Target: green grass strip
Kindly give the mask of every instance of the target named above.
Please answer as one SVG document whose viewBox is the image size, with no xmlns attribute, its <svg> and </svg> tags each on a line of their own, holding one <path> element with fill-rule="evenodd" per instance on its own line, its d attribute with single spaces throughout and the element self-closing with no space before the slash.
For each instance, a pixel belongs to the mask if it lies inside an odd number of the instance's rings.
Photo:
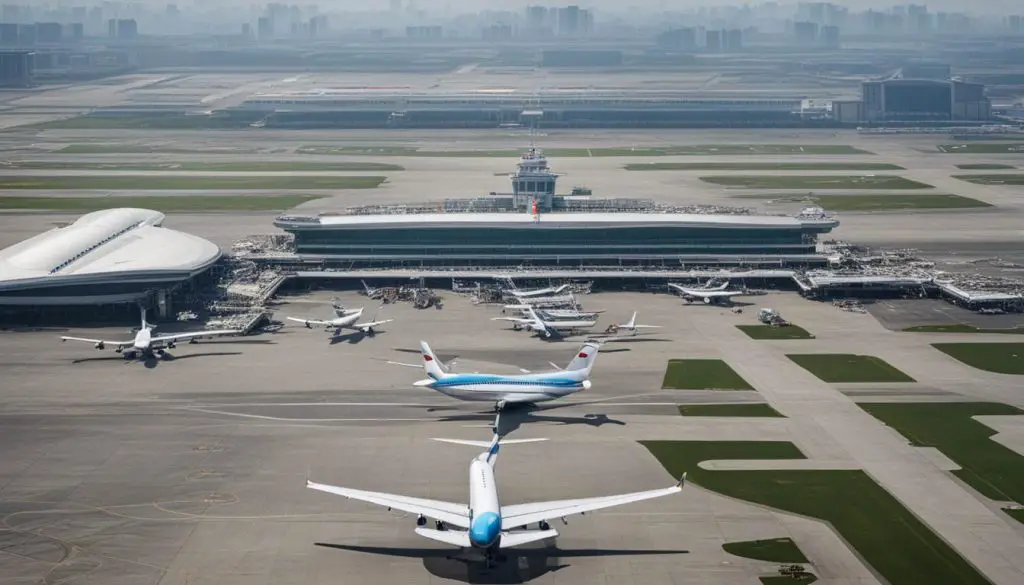
<svg viewBox="0 0 1024 585">
<path fill-rule="evenodd" d="M 674 478 L 686 472 L 693 483 L 727 496 L 793 513 L 806 515 L 829 522 L 850 545 L 891 585 L 912 585 L 933 584 L 982 585 L 990 582 L 865 473 L 857 470 L 816 470 L 708 471 L 697 466 L 702 460 L 803 459 L 803 454 L 790 442 L 752 442 L 644 441 L 644 445 Z"/>
<path fill-rule="evenodd" d="M 276 176 L 263 177 L 241 176 L 188 176 L 184 177 L 160 176 L 0 176 L 0 189 L 19 190 L 309 190 L 368 189 L 378 187 L 387 178 L 382 176 Z"/>
<path fill-rule="evenodd" d="M 915 380 L 878 357 L 848 354 L 787 354 L 788 358 L 824 381 L 830 383 L 867 383 L 914 382 Z"/>
<path fill-rule="evenodd" d="M 669 361 L 664 378 L 662 388 L 667 389 L 676 389 L 699 390 L 707 389 L 716 390 L 753 390 L 752 386 L 737 373 L 725 361 L 714 359 L 674 359 Z"/>
<path fill-rule="evenodd" d="M 678 410 L 682 416 L 701 417 L 763 417 L 786 418 L 769 404 L 761 403 L 731 403 L 729 404 L 705 404 L 679 405 Z"/>
<path fill-rule="evenodd" d="M 0 196 L 0 210 L 48 211 L 71 212 L 87 212 L 120 207 L 132 207 L 157 210 L 163 212 L 281 211 L 288 210 L 306 202 L 322 198 L 318 196 L 292 195 L 187 196 L 129 196 L 107 197 L 14 197 Z"/>
<path fill-rule="evenodd" d="M 1024 343 L 941 343 L 932 345 L 938 350 L 961 362 L 978 369 L 995 373 L 1015 375 L 1024 375 Z"/>
</svg>

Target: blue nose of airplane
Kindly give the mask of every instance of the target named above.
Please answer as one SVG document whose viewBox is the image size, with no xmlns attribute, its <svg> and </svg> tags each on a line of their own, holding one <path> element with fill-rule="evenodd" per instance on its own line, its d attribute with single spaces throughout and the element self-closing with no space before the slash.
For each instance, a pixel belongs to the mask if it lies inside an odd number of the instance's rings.
<svg viewBox="0 0 1024 585">
<path fill-rule="evenodd" d="M 501 520 L 499 514 L 492 512 L 485 512 L 474 518 L 470 527 L 469 534 L 470 540 L 473 546 L 481 548 L 486 548 L 491 546 L 499 536 L 501 528 Z"/>
</svg>

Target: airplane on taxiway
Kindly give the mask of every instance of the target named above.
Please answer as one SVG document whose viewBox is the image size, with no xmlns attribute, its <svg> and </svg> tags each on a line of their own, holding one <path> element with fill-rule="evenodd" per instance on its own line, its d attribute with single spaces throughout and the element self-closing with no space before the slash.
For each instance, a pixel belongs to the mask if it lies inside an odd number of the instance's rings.
<svg viewBox="0 0 1024 585">
<path fill-rule="evenodd" d="M 156 327 L 146 321 L 146 309 L 141 309 L 141 326 L 131 341 L 115 341 L 67 336 L 61 336 L 62 342 L 69 341 L 75 341 L 93 343 L 96 349 L 103 350 L 108 345 L 114 347 L 115 352 L 121 353 L 126 360 L 150 357 L 154 355 L 164 355 L 165 349 L 173 349 L 178 342 L 196 343 L 201 338 L 219 337 L 240 334 L 241 330 L 213 330 L 164 335 L 154 335 Z"/>
<path fill-rule="evenodd" d="M 342 329 L 348 329 L 361 332 L 371 336 L 375 335 L 375 327 L 393 321 L 393 319 L 381 320 L 374 320 L 366 322 L 358 322 L 362 317 L 364 309 L 346 309 L 342 306 L 338 305 L 334 307 L 336 318 L 326 320 L 304 319 L 293 317 L 287 317 L 288 320 L 301 323 L 311 329 L 315 326 L 322 327 L 326 330 L 335 329 L 333 336 L 337 337 Z"/>
<path fill-rule="evenodd" d="M 451 373 L 451 364 L 446 364 L 439 360 L 426 342 L 421 341 L 421 354 L 427 379 L 415 382 L 413 386 L 429 388 L 453 398 L 466 401 L 493 402 L 498 412 L 511 405 L 531 405 L 558 399 L 591 388 L 590 374 L 599 351 L 599 344 L 591 342 L 582 345 L 564 370 L 552 362 L 553 371 L 536 373 L 521 369 L 522 375 L 500 375 L 481 373 Z M 394 365 L 413 367 L 411 363 L 388 362 Z"/>
<path fill-rule="evenodd" d="M 565 524 L 565 517 L 679 493 L 683 489 L 685 474 L 673 487 L 609 496 L 502 506 L 499 502 L 494 472 L 502 437 L 496 433 L 490 443 L 449 439 L 434 439 L 440 441 L 484 447 L 488 449 L 471 461 L 469 471 L 470 486 L 469 505 L 354 489 L 313 482 L 307 479 L 306 486 L 313 489 L 417 515 L 415 533 L 423 537 L 465 549 L 481 552 L 489 568 L 500 558 L 499 551 L 555 537 L 559 533 L 549 525 L 549 521 L 560 517 Z M 506 444 L 536 442 L 546 439 L 525 439 L 516 441 L 505 441 Z M 435 528 L 427 528 L 427 517 L 435 520 Z M 531 524 L 536 524 L 537 530 L 525 529 Z"/>
<path fill-rule="evenodd" d="M 631 331 L 635 335 L 642 329 L 649 329 L 660 328 L 663 326 L 655 325 L 644 325 L 637 322 L 638 313 L 634 311 L 630 320 L 626 323 L 609 326 L 609 332 Z"/>
<path fill-rule="evenodd" d="M 532 307 L 528 305 L 525 317 L 496 317 L 491 319 L 497 321 L 509 321 L 513 323 L 513 328 L 517 330 L 524 328 L 540 333 L 545 338 L 559 337 L 569 334 L 573 334 L 585 329 L 595 326 L 597 322 L 597 318 L 559 319 L 542 319 Z"/>
</svg>

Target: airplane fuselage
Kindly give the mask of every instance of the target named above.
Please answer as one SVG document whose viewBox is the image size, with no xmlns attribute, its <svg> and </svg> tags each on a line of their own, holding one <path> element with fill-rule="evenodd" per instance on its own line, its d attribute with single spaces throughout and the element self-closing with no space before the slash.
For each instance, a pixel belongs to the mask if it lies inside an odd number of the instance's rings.
<svg viewBox="0 0 1024 585">
<path fill-rule="evenodd" d="M 415 384 L 430 388 L 448 396 L 462 400 L 501 403 L 534 403 L 554 400 L 590 388 L 591 384 L 589 380 L 577 379 L 573 376 L 542 374 L 529 374 L 521 376 L 501 376 L 485 374 L 454 374 L 437 379 L 424 380 Z"/>
<path fill-rule="evenodd" d="M 501 511 L 498 499 L 494 471 L 491 465 L 485 461 L 477 459 L 471 462 L 469 474 L 470 486 L 470 523 L 468 534 L 470 542 L 474 548 L 489 549 L 498 547 L 501 533 Z"/>
</svg>

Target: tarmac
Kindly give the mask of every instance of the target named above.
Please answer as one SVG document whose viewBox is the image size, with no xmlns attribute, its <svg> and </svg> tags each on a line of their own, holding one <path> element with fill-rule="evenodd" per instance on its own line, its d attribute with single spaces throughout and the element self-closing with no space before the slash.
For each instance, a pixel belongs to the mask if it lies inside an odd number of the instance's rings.
<svg viewBox="0 0 1024 585">
<path fill-rule="evenodd" d="M 411 385 L 423 372 L 386 362 L 418 363 L 417 341 L 428 340 L 443 360 L 457 355 L 456 370 L 514 372 L 568 362 L 579 339 L 549 343 L 491 320 L 499 311 L 447 293 L 443 309 L 417 310 L 404 303 L 384 306 L 380 317 L 396 319 L 374 337 L 352 335 L 332 344 L 327 332 L 289 325 L 277 333 L 179 346 L 171 359 L 134 364 L 85 344 L 57 342 L 63 330 L 9 332 L 0 335 L 2 390 L 0 476 L 0 571 L 11 584 L 70 581 L 101 584 L 344 583 L 662 583 L 757 584 L 757 576 L 773 574 L 777 565 L 734 557 L 721 550 L 724 542 L 788 536 L 810 557 L 809 568 L 827 583 L 869 585 L 879 581 L 828 525 L 719 496 L 690 485 L 680 495 L 568 519 L 557 541 L 510 553 L 509 562 L 490 572 L 451 556 L 454 550 L 413 535 L 413 517 L 307 490 L 303 479 L 458 502 L 468 498 L 465 473 L 473 448 L 432 442 L 433 437 L 487 439 L 492 418 L 488 405 L 458 402 Z M 863 468 L 998 584 L 1020 583 L 1024 533 L 986 500 L 947 474 L 948 462 L 913 446 L 857 407 L 842 385 L 827 385 L 784 358 L 785 353 L 820 351 L 877 354 L 915 378 L 917 383 L 878 387 L 893 400 L 931 388 L 947 392 L 946 399 L 993 400 L 1024 406 L 1015 378 L 978 372 L 928 347 L 933 338 L 984 340 L 992 336 L 904 334 L 888 331 L 869 315 L 851 313 L 782 293 L 753 298 L 817 335 L 808 341 L 752 341 L 733 325 L 754 322 L 754 305 L 737 314 L 723 308 L 682 304 L 675 296 L 635 293 L 596 293 L 582 298 L 587 310 L 603 310 L 598 331 L 640 309 L 640 322 L 664 325 L 653 333 L 604 345 L 594 370 L 594 387 L 550 410 L 502 420 L 515 438 L 548 437 L 548 442 L 506 447 L 498 464 L 499 492 L 504 503 L 592 496 L 656 488 L 674 481 L 636 440 L 792 440 L 810 460 L 790 462 L 791 468 Z M 668 358 L 725 358 L 758 392 L 661 390 Z M 681 418 L 676 403 L 768 401 L 789 419 Z M 283 298 L 275 316 L 327 317 L 333 292 Z M 1016 450 L 1023 424 L 1004 418 L 998 428 Z M 788 462 L 710 462 L 734 468 L 778 467 Z M 123 329 L 74 330 L 84 336 L 129 337 Z M 340 293 L 346 306 L 372 306 L 365 297 Z"/>
</svg>

